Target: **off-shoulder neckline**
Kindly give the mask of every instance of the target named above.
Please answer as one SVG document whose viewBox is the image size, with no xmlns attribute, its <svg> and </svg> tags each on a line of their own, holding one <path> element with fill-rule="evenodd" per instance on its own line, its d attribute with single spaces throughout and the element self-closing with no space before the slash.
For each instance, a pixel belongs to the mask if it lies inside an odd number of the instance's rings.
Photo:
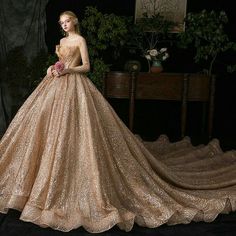
<svg viewBox="0 0 236 236">
<path fill-rule="evenodd" d="M 79 47 L 79 45 L 63 45 L 57 44 L 56 47 Z"/>
</svg>

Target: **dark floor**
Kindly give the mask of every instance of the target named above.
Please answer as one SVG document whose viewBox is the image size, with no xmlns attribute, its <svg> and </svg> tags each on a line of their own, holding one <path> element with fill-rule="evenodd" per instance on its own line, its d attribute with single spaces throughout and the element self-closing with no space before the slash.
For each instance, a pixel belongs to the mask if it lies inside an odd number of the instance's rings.
<svg viewBox="0 0 236 236">
<path fill-rule="evenodd" d="M 49 228 L 41 228 L 38 226 L 31 223 L 27 223 L 19 220 L 20 213 L 14 210 L 10 210 L 8 214 L 0 214 L 0 235 L 3 236 L 60 236 L 64 235 L 73 236 L 82 236 L 95 235 L 108 236 L 112 235 L 119 236 L 125 235 L 136 236 L 141 236 L 145 235 L 152 236 L 192 236 L 231 236 L 236 235 L 236 212 L 225 215 L 219 215 L 216 220 L 210 223 L 200 222 L 195 223 L 195 222 L 185 225 L 177 225 L 171 226 L 163 225 L 155 229 L 151 229 L 140 227 L 136 225 L 133 227 L 132 231 L 128 232 L 121 231 L 118 227 L 114 227 L 108 231 L 98 234 L 91 234 L 85 231 L 82 227 L 78 229 L 65 233 L 53 230 Z"/>
</svg>

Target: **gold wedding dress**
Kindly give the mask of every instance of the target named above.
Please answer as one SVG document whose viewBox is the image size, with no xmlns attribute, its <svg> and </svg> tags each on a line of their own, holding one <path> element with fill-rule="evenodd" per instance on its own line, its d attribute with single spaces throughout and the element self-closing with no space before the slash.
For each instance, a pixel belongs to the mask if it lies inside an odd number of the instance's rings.
<svg viewBox="0 0 236 236">
<path fill-rule="evenodd" d="M 68 45 L 57 46 L 56 51 L 60 59 L 69 67 L 77 66 L 80 62 L 82 57 L 81 73 L 68 74 L 60 77 L 46 76 L 20 109 L 12 121 L 0 143 L 0 212 L 5 213 L 11 208 L 21 211 L 20 220 L 32 222 L 43 227 L 49 227 L 62 231 L 68 231 L 83 226 L 87 231 L 95 233 L 106 231 L 117 224 L 123 230 L 130 231 L 135 221 L 139 225 L 152 228 L 166 223 L 171 224 L 188 223 L 192 221 L 213 221 L 219 213 L 225 213 L 236 210 L 236 155 L 235 151 L 222 152 L 217 140 L 213 140 L 207 145 L 192 146 L 190 140 L 186 138 L 176 143 L 170 143 L 166 136 L 161 136 L 156 142 L 144 142 L 137 136 L 133 135 L 130 131 L 122 122 L 108 103 L 83 72 L 83 65 L 88 60 L 87 51 L 83 52 L 78 46 Z"/>
</svg>

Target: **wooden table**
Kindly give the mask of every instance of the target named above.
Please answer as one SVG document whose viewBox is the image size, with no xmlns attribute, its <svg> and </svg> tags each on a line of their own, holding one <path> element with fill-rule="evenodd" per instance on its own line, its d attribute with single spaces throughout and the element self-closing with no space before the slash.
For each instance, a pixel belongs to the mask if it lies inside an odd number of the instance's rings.
<svg viewBox="0 0 236 236">
<path fill-rule="evenodd" d="M 155 74 L 142 72 L 138 73 L 132 72 L 133 73 L 115 71 L 111 71 L 105 76 L 104 91 L 104 96 L 107 98 L 125 98 L 129 99 L 129 128 L 133 130 L 134 108 L 136 99 L 143 99 L 173 101 L 180 101 L 182 105 L 181 106 L 181 137 L 185 136 L 186 130 L 186 120 L 188 103 L 192 101 L 199 101 L 203 103 L 206 112 L 208 104 L 208 115 L 207 117 L 203 111 L 203 115 L 208 122 L 208 135 L 211 139 L 212 134 L 214 106 L 215 78 L 207 76 L 207 75 L 191 73 L 161 73 Z"/>
</svg>

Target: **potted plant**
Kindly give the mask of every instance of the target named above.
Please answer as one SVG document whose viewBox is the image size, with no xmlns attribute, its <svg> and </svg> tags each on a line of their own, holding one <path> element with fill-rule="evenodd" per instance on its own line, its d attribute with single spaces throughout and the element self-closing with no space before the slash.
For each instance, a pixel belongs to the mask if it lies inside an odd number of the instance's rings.
<svg viewBox="0 0 236 236">
<path fill-rule="evenodd" d="M 154 73 L 158 73 L 162 71 L 163 69 L 162 65 L 162 61 L 165 61 L 169 56 L 168 51 L 167 53 L 167 48 L 162 48 L 159 50 L 155 49 L 147 50 L 147 51 L 145 55 L 146 59 L 150 62 L 152 62 L 152 63 L 151 67 L 149 62 L 149 71 Z"/>
<path fill-rule="evenodd" d="M 225 31 L 225 25 L 227 24 L 228 20 L 226 13 L 222 11 L 218 13 L 214 11 L 209 11 L 203 10 L 198 13 L 191 12 L 187 14 L 185 19 L 186 27 L 185 32 L 179 34 L 179 47 L 186 48 L 192 45 L 194 47 L 195 51 L 194 61 L 197 63 L 204 62 L 204 70 L 207 75 L 211 76 L 218 56 L 229 50 L 235 49 L 235 43 L 230 41 L 228 36 Z"/>
</svg>

